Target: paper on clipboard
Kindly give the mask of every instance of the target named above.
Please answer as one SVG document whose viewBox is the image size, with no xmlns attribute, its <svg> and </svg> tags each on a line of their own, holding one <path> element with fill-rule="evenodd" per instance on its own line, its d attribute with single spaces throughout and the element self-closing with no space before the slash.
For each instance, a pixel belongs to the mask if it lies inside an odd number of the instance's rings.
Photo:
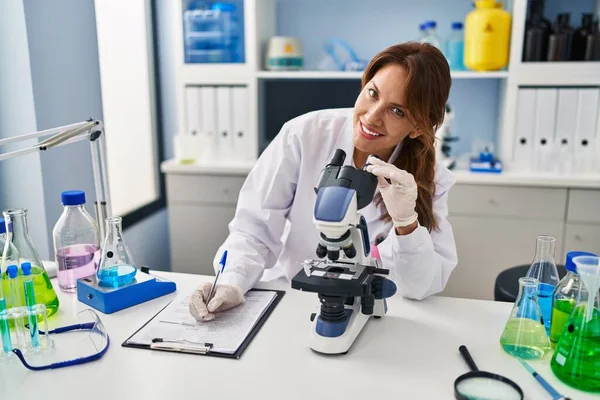
<svg viewBox="0 0 600 400">
<path fill-rule="evenodd" d="M 272 291 L 249 291 L 245 297 L 245 302 L 234 308 L 217 314 L 214 320 L 206 322 L 198 322 L 191 316 L 188 306 L 191 294 L 181 295 L 176 298 L 151 321 L 128 340 L 128 344 L 150 345 L 153 339 L 158 338 L 169 340 L 183 341 L 200 344 L 212 343 L 211 352 L 234 354 L 241 345 L 273 301 L 277 297 L 277 293 Z"/>
</svg>

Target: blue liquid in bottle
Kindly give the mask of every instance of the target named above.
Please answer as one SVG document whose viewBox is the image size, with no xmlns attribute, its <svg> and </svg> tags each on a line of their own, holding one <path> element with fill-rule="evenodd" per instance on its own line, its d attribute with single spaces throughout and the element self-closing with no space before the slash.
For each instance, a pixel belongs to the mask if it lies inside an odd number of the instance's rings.
<svg viewBox="0 0 600 400">
<path fill-rule="evenodd" d="M 128 265 L 119 265 L 99 270 L 97 276 L 100 282 L 101 286 L 106 286 L 115 288 L 123 286 L 132 283 L 135 278 L 136 272 L 136 268 L 132 266 Z"/>
<path fill-rule="evenodd" d="M 553 301 L 553 293 L 556 286 L 544 283 L 540 283 L 538 286 L 538 301 L 542 315 L 543 319 L 544 325 L 548 334 L 550 333 L 551 320 Z"/>
<path fill-rule="evenodd" d="M 466 69 L 464 65 L 464 41 L 463 24 L 460 22 L 454 22 L 452 25 L 452 32 L 447 39 L 446 43 L 445 54 L 451 70 L 457 71 L 461 71 Z"/>
</svg>

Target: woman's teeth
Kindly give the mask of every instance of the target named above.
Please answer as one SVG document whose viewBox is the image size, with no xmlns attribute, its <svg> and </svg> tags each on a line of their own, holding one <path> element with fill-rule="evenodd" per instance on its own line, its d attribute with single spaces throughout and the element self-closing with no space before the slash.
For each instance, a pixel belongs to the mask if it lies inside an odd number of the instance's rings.
<svg viewBox="0 0 600 400">
<path fill-rule="evenodd" d="M 383 136 L 381 134 L 368 130 L 362 123 L 361 126 L 364 132 L 371 136 L 375 136 L 375 137 L 379 136 Z"/>
</svg>

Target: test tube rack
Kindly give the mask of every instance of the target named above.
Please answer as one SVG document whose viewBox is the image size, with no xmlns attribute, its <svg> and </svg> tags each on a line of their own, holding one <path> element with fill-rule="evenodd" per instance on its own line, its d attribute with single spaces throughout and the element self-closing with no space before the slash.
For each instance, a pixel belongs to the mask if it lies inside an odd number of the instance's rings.
<svg viewBox="0 0 600 400">
<path fill-rule="evenodd" d="M 48 330 L 46 306 L 43 304 L 36 304 L 32 307 L 12 307 L 0 312 L 0 340 L 1 344 L 0 353 L 0 362 L 9 360 L 15 356 L 13 352 L 14 349 L 19 349 L 26 357 L 39 356 L 46 354 L 54 350 L 54 341 L 49 337 Z M 30 329 L 29 322 L 35 319 L 37 326 L 39 346 L 34 345 Z"/>
</svg>

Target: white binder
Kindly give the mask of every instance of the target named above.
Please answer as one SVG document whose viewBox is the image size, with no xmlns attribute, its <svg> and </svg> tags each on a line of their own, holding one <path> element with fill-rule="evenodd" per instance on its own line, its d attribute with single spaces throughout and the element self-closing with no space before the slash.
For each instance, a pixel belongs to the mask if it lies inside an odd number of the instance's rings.
<svg viewBox="0 0 600 400">
<path fill-rule="evenodd" d="M 600 89 L 596 88 L 579 89 L 579 95 L 577 113 L 577 121 L 575 135 L 575 149 L 574 153 L 576 170 L 580 173 L 594 172 L 595 160 L 598 156 L 596 143 L 598 139 L 597 127 L 600 102 Z"/>
<path fill-rule="evenodd" d="M 217 125 L 218 129 L 217 134 L 217 153 L 220 159 L 234 159 L 233 148 L 232 121 L 232 87 L 221 86 L 216 88 L 217 100 Z"/>
<path fill-rule="evenodd" d="M 196 135 L 200 134 L 201 130 L 201 126 L 200 124 L 201 120 L 200 115 L 202 110 L 201 110 L 200 87 L 190 86 L 185 88 L 186 100 L 186 133 L 190 135 Z"/>
<path fill-rule="evenodd" d="M 556 145 L 558 149 L 558 156 L 557 163 L 559 164 L 561 173 L 568 174 L 572 172 L 573 158 L 573 152 L 575 141 L 575 132 L 576 126 L 579 91 L 576 89 L 558 89 L 558 102 L 556 112 Z"/>
<path fill-rule="evenodd" d="M 217 124 L 216 97 L 216 91 L 215 87 L 208 86 L 204 86 L 200 89 L 201 95 L 201 105 L 202 107 L 201 120 L 200 124 L 202 128 L 203 138 L 201 141 L 203 160 L 215 159 L 217 156 L 215 155 L 216 147 Z"/>
<path fill-rule="evenodd" d="M 513 152 L 513 168 L 519 170 L 530 170 L 533 165 L 533 136 L 535 119 L 536 97 L 536 89 L 519 89 L 518 93 L 517 110 L 515 132 L 515 140 Z"/>
<path fill-rule="evenodd" d="M 249 132 L 249 114 L 248 91 L 247 87 L 234 87 L 232 90 L 232 100 L 233 104 L 232 108 L 233 124 L 233 152 L 236 159 L 243 161 L 254 158 L 253 144 Z"/>
<path fill-rule="evenodd" d="M 555 144 L 556 112 L 558 90 L 554 88 L 545 88 L 541 89 L 537 89 L 536 98 L 534 133 L 534 143 L 535 161 L 536 169 L 540 172 L 557 172 L 558 166 L 555 161 L 557 157 Z"/>
</svg>

